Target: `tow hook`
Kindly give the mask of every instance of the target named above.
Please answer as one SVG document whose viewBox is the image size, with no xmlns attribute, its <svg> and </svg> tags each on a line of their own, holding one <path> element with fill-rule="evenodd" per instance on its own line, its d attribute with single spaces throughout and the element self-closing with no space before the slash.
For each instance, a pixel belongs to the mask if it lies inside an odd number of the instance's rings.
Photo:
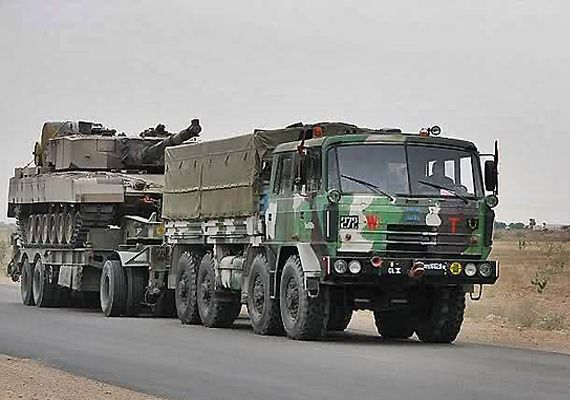
<svg viewBox="0 0 570 400">
<path fill-rule="evenodd" d="M 414 279 L 418 279 L 423 276 L 425 271 L 424 264 L 421 262 L 415 262 L 409 272 L 409 276 Z"/>
</svg>

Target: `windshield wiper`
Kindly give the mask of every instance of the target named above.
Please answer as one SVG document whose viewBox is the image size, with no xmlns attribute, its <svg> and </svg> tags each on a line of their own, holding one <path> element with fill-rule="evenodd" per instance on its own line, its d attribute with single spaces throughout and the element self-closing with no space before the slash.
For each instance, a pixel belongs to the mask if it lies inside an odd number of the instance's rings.
<svg viewBox="0 0 570 400">
<path fill-rule="evenodd" d="M 344 178 L 352 181 L 366 187 L 370 189 L 374 192 L 378 194 L 382 195 L 388 198 L 393 202 L 397 199 L 393 196 L 387 193 L 381 189 L 377 186 L 369 182 L 356 178 L 346 175 L 340 174 L 340 176 Z"/>
<path fill-rule="evenodd" d="M 418 184 L 419 183 L 436 188 L 446 190 L 453 194 L 456 197 L 462 200 L 466 203 L 468 203 L 468 198 L 464 196 L 459 194 L 452 188 L 427 181 L 423 180 L 418 180 Z"/>
</svg>

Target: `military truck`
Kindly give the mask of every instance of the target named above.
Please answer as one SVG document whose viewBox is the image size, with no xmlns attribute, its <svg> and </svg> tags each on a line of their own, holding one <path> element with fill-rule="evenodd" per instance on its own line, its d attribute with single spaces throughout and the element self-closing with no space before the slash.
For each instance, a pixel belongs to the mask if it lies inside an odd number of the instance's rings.
<svg viewBox="0 0 570 400">
<path fill-rule="evenodd" d="M 493 209 L 498 203 L 497 169 L 499 152 L 483 156 L 472 142 L 438 136 L 440 128 L 422 129 L 419 134 L 403 133 L 398 129 L 368 129 L 345 123 L 297 124 L 278 130 L 261 130 L 231 138 L 166 148 L 162 216 L 166 228 L 163 258 L 154 262 L 160 270 L 169 269 L 165 288 L 174 289 L 177 315 L 183 324 L 202 324 L 208 327 L 230 327 L 245 303 L 254 332 L 261 335 L 284 334 L 293 339 L 317 339 L 327 331 L 345 330 L 354 310 L 373 310 L 378 332 L 386 338 L 409 338 L 415 333 L 425 342 L 453 342 L 463 322 L 466 292 L 478 300 L 484 285 L 496 283 L 499 263 L 487 260 L 492 247 Z M 121 310 L 125 300 L 119 289 L 108 303 Z M 118 260 L 109 260 L 105 268 L 119 269 Z M 148 263 L 152 276 L 154 266 Z"/>
<path fill-rule="evenodd" d="M 81 294 L 80 298 L 98 304 L 101 299 L 103 309 L 108 308 L 108 274 L 119 275 L 124 285 L 125 307 L 122 314 L 135 314 L 141 305 L 152 305 L 158 313 L 167 312 L 169 295 L 173 303 L 173 293 L 147 286 L 148 272 L 137 264 L 143 257 L 151 257 L 150 253 L 140 254 L 140 250 L 152 243 L 161 244 L 163 231 L 159 220 L 164 177 L 164 149 L 198 136 L 201 129 L 198 120 L 193 120 L 190 127 L 172 135 L 160 124 L 133 137 L 128 137 L 98 123 L 80 121 L 46 122 L 43 127 L 41 137 L 34 150 L 34 165 L 16 169 L 9 185 L 8 216 L 17 218 L 19 236 L 14 239 L 14 255 L 10 265 L 10 274 L 14 280 L 21 279 L 21 296 L 24 304 L 46 307 L 68 303 L 71 293 Z M 106 260 L 122 260 L 121 270 L 102 270 Z M 162 293 L 161 297 L 154 296 L 147 289 L 154 293 Z"/>
</svg>

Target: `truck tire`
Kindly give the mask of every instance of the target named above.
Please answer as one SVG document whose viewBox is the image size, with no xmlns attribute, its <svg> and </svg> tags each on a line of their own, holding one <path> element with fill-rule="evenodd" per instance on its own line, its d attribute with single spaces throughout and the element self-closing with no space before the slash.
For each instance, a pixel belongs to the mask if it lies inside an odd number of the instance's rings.
<svg viewBox="0 0 570 400">
<path fill-rule="evenodd" d="M 165 318 L 173 318 L 177 316 L 177 313 L 175 303 L 175 295 L 174 290 L 164 289 L 158 296 L 155 303 L 151 305 L 151 312 L 154 317 Z"/>
<path fill-rule="evenodd" d="M 383 311 L 385 312 L 374 311 L 374 318 L 376 327 L 379 334 L 386 339 L 407 339 L 411 337 L 414 332 L 412 316 L 408 310 L 404 310 L 402 311 Z"/>
<path fill-rule="evenodd" d="M 427 298 L 427 308 L 425 317 L 421 318 L 415 330 L 417 335 L 423 342 L 434 343 L 450 343 L 455 340 L 459 332 L 463 322 L 465 306 L 465 290 L 461 287 L 446 287 L 433 289 Z"/>
<path fill-rule="evenodd" d="M 127 316 L 136 316 L 142 307 L 147 280 L 147 272 L 141 268 L 126 268 L 124 269 L 126 277 L 127 289 L 125 310 L 124 314 Z"/>
<path fill-rule="evenodd" d="M 201 323 L 200 315 L 198 311 L 197 296 L 197 291 L 196 287 L 199 263 L 199 259 L 194 253 L 185 252 L 179 257 L 178 264 L 179 271 L 175 291 L 175 302 L 176 312 L 180 321 L 184 324 L 192 324 L 196 325 Z"/>
<path fill-rule="evenodd" d="M 40 257 L 38 257 L 35 263 L 33 275 L 33 289 L 34 303 L 39 307 L 51 307 L 55 296 L 56 286 L 50 282 L 52 273 L 51 267 L 44 265 Z"/>
<path fill-rule="evenodd" d="M 238 316 L 241 309 L 241 305 L 239 296 L 232 293 L 222 295 L 216 291 L 214 264 L 213 258 L 210 254 L 206 254 L 202 259 L 199 267 L 197 281 L 197 296 L 198 310 L 203 324 L 208 327 L 230 327 Z"/>
<path fill-rule="evenodd" d="M 100 287 L 100 297 L 101 309 L 106 317 L 115 317 L 124 314 L 127 295 L 127 287 L 125 273 L 119 260 L 107 260 L 104 265 L 101 276 Z"/>
<path fill-rule="evenodd" d="M 337 304 L 331 303 L 329 312 L 329 316 L 326 329 L 328 331 L 344 331 L 348 326 L 352 317 L 353 312 L 352 307 L 342 304 Z"/>
<path fill-rule="evenodd" d="M 279 294 L 280 298 L 280 311 L 285 332 L 289 338 L 297 340 L 311 340 L 320 338 L 324 333 L 326 328 L 327 320 L 325 304 L 325 299 L 322 291 L 317 298 L 309 297 L 304 285 L 304 276 L 299 256 L 293 255 L 286 260 L 281 277 Z"/>
<path fill-rule="evenodd" d="M 279 335 L 284 333 L 283 325 L 281 319 L 278 297 L 277 299 L 271 299 L 270 294 L 270 279 L 269 266 L 266 258 L 264 254 L 258 254 L 253 260 L 249 279 L 247 295 L 247 307 L 254 333 L 261 335 Z"/>
<path fill-rule="evenodd" d="M 20 281 L 21 296 L 23 304 L 27 306 L 31 306 L 35 305 L 33 291 L 33 282 L 34 266 L 29 261 L 26 256 L 22 262 L 22 273 Z"/>
</svg>

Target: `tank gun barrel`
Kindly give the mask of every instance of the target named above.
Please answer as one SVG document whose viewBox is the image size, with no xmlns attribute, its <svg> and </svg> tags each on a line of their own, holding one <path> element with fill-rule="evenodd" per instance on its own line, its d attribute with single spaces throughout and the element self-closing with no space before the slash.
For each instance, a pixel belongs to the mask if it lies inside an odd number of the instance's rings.
<svg viewBox="0 0 570 400">
<path fill-rule="evenodd" d="M 194 137 L 198 137 L 202 129 L 198 119 L 193 119 L 190 126 L 171 136 L 157 143 L 151 145 L 144 149 L 141 154 L 141 160 L 149 160 L 156 159 L 161 157 L 166 147 L 178 145 Z"/>
</svg>

